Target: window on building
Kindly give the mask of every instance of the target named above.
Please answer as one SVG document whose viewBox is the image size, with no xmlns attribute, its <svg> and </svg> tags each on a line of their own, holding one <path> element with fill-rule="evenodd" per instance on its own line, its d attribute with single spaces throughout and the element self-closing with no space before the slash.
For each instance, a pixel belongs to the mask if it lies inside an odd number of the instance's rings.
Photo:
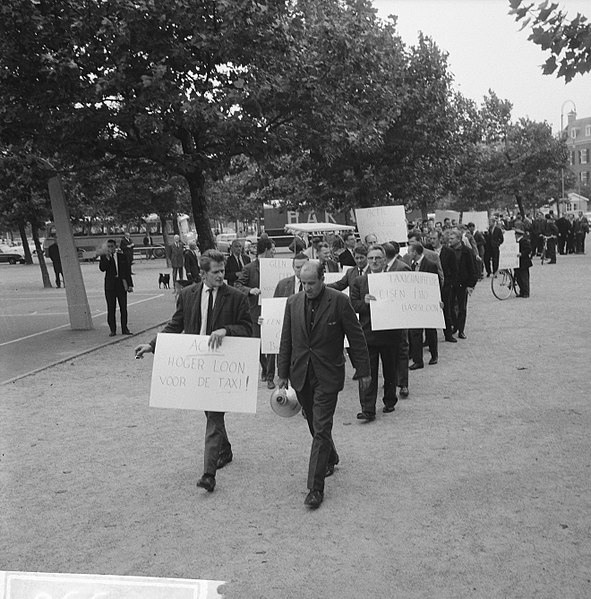
<svg viewBox="0 0 591 599">
<path fill-rule="evenodd" d="M 575 139 L 577 134 L 576 129 L 572 128 L 574 129 L 571 129 L 570 135 L 572 139 Z"/>
<path fill-rule="evenodd" d="M 590 179 L 590 173 L 587 171 L 582 171 L 580 174 L 580 179 L 582 184 L 586 185 L 589 183 Z"/>
<path fill-rule="evenodd" d="M 587 136 L 587 137 L 591 136 L 591 125 L 586 125 L 585 130 L 585 136 Z"/>
<path fill-rule="evenodd" d="M 588 151 L 587 149 L 583 149 L 579 151 L 580 159 L 580 164 L 587 164 L 588 162 Z"/>
</svg>

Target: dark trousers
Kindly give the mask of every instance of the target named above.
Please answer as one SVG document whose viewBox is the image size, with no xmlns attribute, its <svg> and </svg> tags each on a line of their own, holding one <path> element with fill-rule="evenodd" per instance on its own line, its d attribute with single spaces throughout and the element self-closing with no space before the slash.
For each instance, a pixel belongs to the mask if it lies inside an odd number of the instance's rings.
<svg viewBox="0 0 591 599">
<path fill-rule="evenodd" d="M 585 242 L 586 232 L 582 231 L 581 232 L 577 232 L 575 236 L 576 240 L 576 244 L 575 251 L 577 253 L 585 253 Z"/>
<path fill-rule="evenodd" d="M 296 391 L 298 400 L 304 411 L 310 432 L 313 438 L 310 456 L 307 485 L 310 490 L 324 491 L 324 481 L 328 465 L 337 463 L 339 459 L 332 438 L 332 430 L 334 413 L 336 408 L 338 392 L 326 393 L 319 388 L 320 384 L 310 363 L 305 383 L 301 390 Z"/>
<path fill-rule="evenodd" d="M 118 279 L 116 282 L 116 289 L 105 289 L 105 294 L 107 305 L 107 321 L 111 332 L 116 332 L 116 304 L 119 304 L 121 319 L 121 327 L 122 331 L 127 329 L 128 314 L 127 309 L 127 293 L 123 287 L 122 282 Z"/>
<path fill-rule="evenodd" d="M 183 278 L 183 268 L 182 266 L 180 267 L 172 267 L 173 281 L 173 287 L 177 280 L 178 279 L 182 280 Z"/>
<path fill-rule="evenodd" d="M 228 439 L 224 419 L 225 413 L 219 412 L 206 411 L 205 413 L 207 420 L 205 438 L 204 461 L 204 473 L 209 474 L 215 477 L 217 467 L 217 463 L 219 456 L 231 452 L 231 445 Z"/>
<path fill-rule="evenodd" d="M 529 268 L 515 268 L 514 271 L 515 280 L 518 288 L 519 288 L 519 294 L 523 297 L 529 297 L 530 293 L 530 275 Z"/>
<path fill-rule="evenodd" d="M 423 331 L 425 331 L 425 336 L 432 358 L 438 358 L 438 350 L 437 329 L 411 329 L 409 332 L 410 352 L 410 356 L 414 363 L 420 365 L 424 365 L 423 354 Z"/>
<path fill-rule="evenodd" d="M 451 287 L 451 306 L 452 304 L 451 316 L 453 328 L 457 329 L 457 332 L 464 333 L 464 331 L 467 315 L 468 292 L 467 287 L 460 285 L 455 285 Z"/>
<path fill-rule="evenodd" d="M 60 275 L 63 279 L 63 274 L 61 265 L 60 264 L 56 265 L 57 264 L 53 263 L 53 271 L 54 269 L 56 287 L 61 287 L 61 282 Z"/>
<path fill-rule="evenodd" d="M 398 349 L 391 346 L 382 346 L 368 345 L 368 351 L 370 363 L 371 384 L 363 391 L 359 387 L 359 396 L 362 411 L 375 415 L 378 386 L 378 381 L 379 361 L 382 360 L 382 369 L 384 381 L 384 393 L 383 402 L 385 406 L 391 407 L 395 406 L 398 400 L 396 393 L 397 379 L 397 375 Z"/>
<path fill-rule="evenodd" d="M 556 261 L 556 238 L 552 237 L 550 237 L 547 241 L 547 257 L 551 263 Z"/>
<path fill-rule="evenodd" d="M 397 349 L 394 343 L 394 351 L 397 351 L 398 357 L 396 370 L 397 380 L 397 385 L 401 387 L 408 387 L 409 357 L 409 337 L 407 329 L 401 329 L 398 347 Z"/>
<path fill-rule="evenodd" d="M 558 251 L 560 255 L 562 255 L 566 253 L 567 236 L 566 234 L 559 234 L 558 239 Z"/>
<path fill-rule="evenodd" d="M 442 299 L 445 324 L 445 329 L 444 333 L 446 338 L 452 337 L 453 333 L 454 320 L 452 317 L 453 308 L 452 287 L 451 285 L 444 285 L 441 292 Z"/>
<path fill-rule="evenodd" d="M 489 274 L 497 272 L 499 264 L 500 251 L 498 247 L 489 247 L 485 249 L 484 261 L 487 274 Z"/>
<path fill-rule="evenodd" d="M 259 360 L 261 367 L 261 378 L 268 381 L 274 381 L 276 359 L 275 354 L 264 354 L 260 353 Z M 256 320 L 252 317 L 253 323 L 253 337 L 260 338 L 260 326 Z"/>
</svg>

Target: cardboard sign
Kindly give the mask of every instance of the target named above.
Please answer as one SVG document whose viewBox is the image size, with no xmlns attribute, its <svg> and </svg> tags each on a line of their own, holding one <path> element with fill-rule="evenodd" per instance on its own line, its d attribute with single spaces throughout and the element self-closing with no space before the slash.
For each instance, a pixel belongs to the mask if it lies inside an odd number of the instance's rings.
<svg viewBox="0 0 591 599">
<path fill-rule="evenodd" d="M 504 240 L 499 249 L 500 250 L 499 261 L 499 269 L 511 269 L 519 267 L 519 245 L 515 238 L 514 231 L 507 231 L 504 236 Z"/>
<path fill-rule="evenodd" d="M 355 209 L 357 226 L 362 242 L 367 234 L 375 234 L 379 243 L 383 243 L 389 241 L 406 242 L 408 237 L 407 229 L 406 216 L 404 206 L 382 206 L 370 208 Z"/>
<path fill-rule="evenodd" d="M 477 212 L 462 212 L 462 224 L 467 225 L 471 222 L 475 224 L 477 230 L 483 232 L 487 231 L 489 224 L 489 219 L 487 211 L 481 211 Z"/>
<path fill-rule="evenodd" d="M 409 272 L 391 272 L 371 274 L 368 278 L 370 294 L 376 297 L 376 301 L 370 302 L 370 309 L 372 325 L 372 330 L 379 330 L 413 328 L 445 328 L 443 311 L 440 305 L 441 298 L 438 275 L 433 273 L 411 271 Z"/>
<path fill-rule="evenodd" d="M 435 210 L 435 222 L 440 222 L 443 224 L 444 218 L 449 218 L 451 225 L 455 219 L 457 225 L 460 221 L 460 213 L 456 211 L 448 210 Z"/>
<path fill-rule="evenodd" d="M 292 267 L 293 258 L 266 258 L 259 259 L 260 267 L 260 286 L 261 292 L 260 299 L 273 297 L 277 284 L 280 280 L 294 275 L 293 266 Z"/>
<path fill-rule="evenodd" d="M 261 302 L 261 317 L 265 320 L 261 326 L 261 352 L 265 354 L 278 354 L 279 352 L 282 328 L 287 298 L 284 297 L 280 298 L 263 298 Z"/>
<path fill-rule="evenodd" d="M 325 284 L 329 284 L 334 283 L 341 280 L 346 274 L 350 267 L 345 267 L 345 271 L 338 273 L 332 273 L 328 272 L 324 274 Z M 349 286 L 341 292 L 349 296 Z"/>
<path fill-rule="evenodd" d="M 153 407 L 166 408 L 255 413 L 257 396 L 259 353 L 260 342 L 257 338 L 229 337 L 224 338 L 221 346 L 214 350 L 208 348 L 208 335 L 198 335 L 158 333 L 152 373 L 149 405 Z"/>
</svg>

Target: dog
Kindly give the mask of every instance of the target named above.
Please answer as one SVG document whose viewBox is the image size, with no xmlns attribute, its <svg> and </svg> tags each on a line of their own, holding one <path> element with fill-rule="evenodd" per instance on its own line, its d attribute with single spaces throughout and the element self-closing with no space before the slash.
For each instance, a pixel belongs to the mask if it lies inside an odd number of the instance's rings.
<svg viewBox="0 0 591 599">
<path fill-rule="evenodd" d="M 163 287 L 161 286 L 163 285 L 165 289 L 170 289 L 170 274 L 166 273 L 167 274 L 159 273 L 158 283 L 159 285 L 159 289 Z"/>
</svg>

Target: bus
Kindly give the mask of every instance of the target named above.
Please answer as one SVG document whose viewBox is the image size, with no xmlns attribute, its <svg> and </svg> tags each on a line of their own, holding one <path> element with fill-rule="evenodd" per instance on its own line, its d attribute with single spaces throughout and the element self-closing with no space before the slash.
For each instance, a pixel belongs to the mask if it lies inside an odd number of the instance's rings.
<svg viewBox="0 0 591 599">
<path fill-rule="evenodd" d="M 111 217 L 103 218 L 93 218 L 73 219 L 71 224 L 79 260 L 85 261 L 95 261 L 98 256 L 100 249 L 106 245 L 107 240 L 112 239 L 119 243 L 125 232 L 129 232 L 132 240 L 135 245 L 134 252 L 137 256 L 147 255 L 147 249 L 144 245 L 144 238 L 149 231 L 152 240 L 152 255 L 156 258 L 164 258 L 166 254 L 166 246 L 160 219 L 157 215 L 151 214 L 140 222 L 122 223 Z M 183 242 L 187 244 L 192 241 L 196 241 L 196 234 L 190 225 L 190 217 L 185 214 L 177 214 L 177 220 L 179 233 Z M 57 235 L 54 223 L 49 221 L 46 225 L 46 236 L 43 246 L 45 253 Z M 172 220 L 168 219 L 166 223 L 166 231 L 167 237 L 172 238 L 174 232 Z"/>
</svg>

